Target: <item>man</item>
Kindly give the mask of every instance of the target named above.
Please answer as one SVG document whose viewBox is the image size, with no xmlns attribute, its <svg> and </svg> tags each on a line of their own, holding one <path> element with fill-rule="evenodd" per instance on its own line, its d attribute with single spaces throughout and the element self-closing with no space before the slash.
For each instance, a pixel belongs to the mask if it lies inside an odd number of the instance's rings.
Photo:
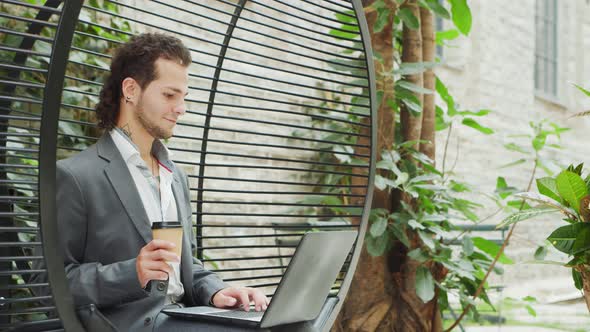
<svg viewBox="0 0 590 332">
<path fill-rule="evenodd" d="M 118 49 L 112 59 L 110 76 L 105 81 L 96 110 L 99 124 L 106 131 L 97 143 L 80 153 L 57 163 L 57 195 L 59 234 L 64 256 L 64 264 L 69 285 L 76 306 L 95 305 L 104 316 L 121 331 L 152 330 L 156 317 L 164 306 L 212 305 L 223 308 L 242 306 L 247 311 L 252 301 L 257 311 L 266 309 L 269 301 L 260 290 L 249 288 L 236 288 L 226 285 L 217 275 L 204 269 L 202 264 L 191 255 L 195 248 L 191 217 L 190 196 L 187 176 L 169 160 L 169 152 L 160 140 L 171 137 L 177 121 L 185 112 L 185 98 L 188 93 L 188 67 L 192 61 L 189 51 L 177 38 L 160 34 L 143 34 L 134 37 Z M 181 258 L 171 251 L 174 243 L 152 239 L 151 223 L 163 220 L 178 220 L 182 222 L 184 234 Z"/>
</svg>

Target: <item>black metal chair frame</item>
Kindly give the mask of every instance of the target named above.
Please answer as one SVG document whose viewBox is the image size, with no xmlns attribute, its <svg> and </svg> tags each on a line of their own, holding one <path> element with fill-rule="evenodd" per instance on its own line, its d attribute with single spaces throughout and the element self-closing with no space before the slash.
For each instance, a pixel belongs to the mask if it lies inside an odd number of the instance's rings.
<svg viewBox="0 0 590 332">
<path fill-rule="evenodd" d="M 0 119 L 2 126 L 0 132 L 7 133 L 8 120 L 16 116 L 10 114 L 10 104 L 19 100 L 11 95 L 18 83 L 19 70 L 26 70 L 25 62 L 28 55 L 33 54 L 32 47 L 38 37 L 44 22 L 48 22 L 51 15 L 56 13 L 60 16 L 56 26 L 55 38 L 51 42 L 59 47 L 52 48 L 42 104 L 43 111 L 39 135 L 39 170 L 38 187 L 39 212 L 38 216 L 43 240 L 36 244 L 42 246 L 50 285 L 59 319 L 30 324 L 30 328 L 41 328 L 53 326 L 59 321 L 67 331 L 84 330 L 75 313 L 73 300 L 69 292 L 61 254 L 58 245 L 57 213 L 55 201 L 57 135 L 63 89 L 70 50 L 83 1 L 69 0 L 64 2 L 57 0 L 47 0 L 43 6 L 33 5 L 14 0 L 2 0 L 7 4 L 21 5 L 39 9 L 39 13 L 26 33 L 20 33 L 24 38 L 20 49 L 3 51 L 16 51 L 16 56 L 12 64 L 4 65 L 15 73 L 13 81 L 2 79 L 2 86 Z M 370 156 L 364 204 L 358 227 L 359 237 L 350 259 L 348 271 L 342 281 L 338 293 L 339 300 L 326 319 L 323 325 L 323 330 L 328 330 L 336 318 L 348 290 L 351 286 L 354 269 L 358 261 L 368 221 L 372 195 L 375 170 L 376 124 L 376 98 L 375 77 L 369 32 L 360 0 L 341 1 L 331 0 L 332 5 L 354 10 L 360 31 L 360 40 L 364 54 L 370 103 L 370 112 L 368 126 L 370 126 Z M 248 1 L 240 0 L 237 4 L 227 30 L 220 50 L 211 88 L 203 132 L 200 165 L 205 165 L 213 110 L 216 98 L 224 98 L 217 95 L 217 89 L 229 45 L 233 37 L 234 30 Z M 5 200 L 2 205 L 0 230 L 6 234 L 0 238 L 1 262 L 14 262 L 14 251 L 7 250 L 16 246 L 5 235 L 15 231 L 14 227 L 10 227 L 5 221 L 11 218 L 13 213 L 6 210 Z M 197 214 L 197 226 L 198 256 L 203 258 L 203 224 L 203 214 Z M 206 167 L 199 167 L 198 188 L 203 189 Z M 203 211 L 203 190 L 197 190 L 197 211 Z M 0 298 L 0 313 L 4 305 L 12 300 Z M 3 187 L 1 195 L 11 196 Z M 7 271 L 0 272 L 10 274 L 10 266 Z M 302 5 L 313 2 L 305 0 Z M 11 33 L 3 28 L 1 32 Z"/>
</svg>

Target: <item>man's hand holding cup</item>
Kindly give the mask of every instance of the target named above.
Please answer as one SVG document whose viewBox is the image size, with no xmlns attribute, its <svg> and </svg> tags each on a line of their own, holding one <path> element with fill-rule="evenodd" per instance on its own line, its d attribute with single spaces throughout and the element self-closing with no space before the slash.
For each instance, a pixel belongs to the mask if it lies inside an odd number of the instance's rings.
<svg viewBox="0 0 590 332">
<path fill-rule="evenodd" d="M 154 222 L 152 225 L 153 240 L 151 241 L 141 249 L 136 261 L 136 268 L 141 287 L 145 288 L 150 280 L 167 280 L 169 275 L 173 271 L 170 263 L 179 263 L 182 250 L 182 225 L 178 222 Z"/>
</svg>

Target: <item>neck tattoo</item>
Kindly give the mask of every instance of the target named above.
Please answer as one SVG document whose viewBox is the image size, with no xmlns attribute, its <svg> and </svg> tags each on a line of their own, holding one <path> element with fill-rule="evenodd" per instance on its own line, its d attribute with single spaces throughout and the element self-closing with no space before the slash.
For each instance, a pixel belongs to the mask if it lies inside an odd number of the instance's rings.
<svg viewBox="0 0 590 332">
<path fill-rule="evenodd" d="M 152 175 L 159 183 L 160 179 L 158 168 L 158 164 L 155 157 L 154 156 L 150 154 L 152 161 Z M 155 171 L 157 175 L 154 175 L 154 173 Z"/>
<path fill-rule="evenodd" d="M 121 131 L 127 136 L 131 139 L 132 135 L 130 126 L 128 125 L 130 124 L 126 124 L 122 127 L 120 127 Z"/>
</svg>

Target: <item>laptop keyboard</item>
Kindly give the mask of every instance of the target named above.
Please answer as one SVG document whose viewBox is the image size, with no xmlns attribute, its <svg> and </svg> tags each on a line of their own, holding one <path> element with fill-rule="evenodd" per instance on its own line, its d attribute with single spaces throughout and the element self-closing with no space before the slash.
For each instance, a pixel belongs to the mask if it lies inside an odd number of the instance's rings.
<svg viewBox="0 0 590 332">
<path fill-rule="evenodd" d="M 255 311 L 248 311 L 248 312 L 241 310 L 231 310 L 233 311 L 213 312 L 207 314 L 209 315 L 232 318 L 257 319 L 255 318 L 261 319 L 264 314 L 263 310 L 259 312 Z"/>
</svg>

